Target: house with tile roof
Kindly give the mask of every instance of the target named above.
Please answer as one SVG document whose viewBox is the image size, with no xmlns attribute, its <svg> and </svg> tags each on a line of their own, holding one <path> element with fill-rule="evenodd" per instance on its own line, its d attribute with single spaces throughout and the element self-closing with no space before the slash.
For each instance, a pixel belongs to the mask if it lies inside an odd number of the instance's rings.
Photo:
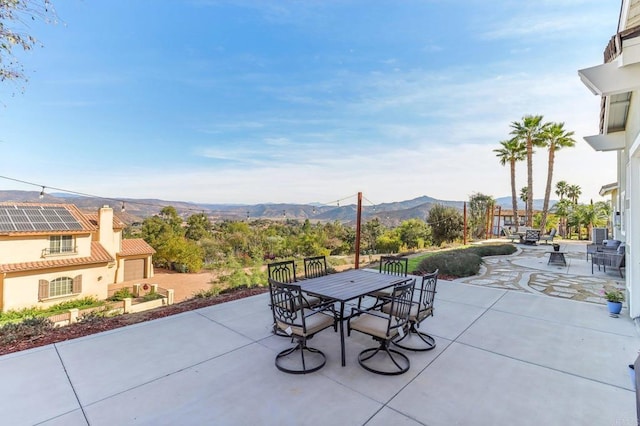
<svg viewBox="0 0 640 426">
<path fill-rule="evenodd" d="M 588 89 L 600 98 L 599 134 L 585 137 L 586 142 L 596 151 L 615 151 L 617 155 L 617 182 L 605 186 L 600 194 L 608 194 L 612 196 L 613 213 L 612 218 L 614 238 L 625 242 L 626 273 L 625 278 L 628 297 L 629 313 L 632 318 L 640 319 L 640 0 L 622 0 L 617 30 L 604 49 L 604 63 L 577 71 L 579 76 Z"/>
<path fill-rule="evenodd" d="M 0 203 L 0 311 L 33 307 L 44 308 L 65 301 L 91 296 L 101 299 L 107 298 L 108 284 L 153 277 L 152 255 L 155 251 L 143 239 L 122 239 L 122 232 L 125 226 L 114 214 L 110 207 L 104 206 L 94 214 L 83 213 L 76 206 L 68 204 L 12 203 Z"/>
</svg>

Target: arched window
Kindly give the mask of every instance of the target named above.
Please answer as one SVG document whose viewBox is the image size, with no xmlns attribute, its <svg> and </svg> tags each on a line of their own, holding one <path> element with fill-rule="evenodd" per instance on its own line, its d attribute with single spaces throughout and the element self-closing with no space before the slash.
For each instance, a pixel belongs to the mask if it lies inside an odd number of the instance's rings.
<svg viewBox="0 0 640 426">
<path fill-rule="evenodd" d="M 69 277 L 61 277 L 50 281 L 49 286 L 49 297 L 55 297 L 73 293 L 73 279 Z"/>
</svg>

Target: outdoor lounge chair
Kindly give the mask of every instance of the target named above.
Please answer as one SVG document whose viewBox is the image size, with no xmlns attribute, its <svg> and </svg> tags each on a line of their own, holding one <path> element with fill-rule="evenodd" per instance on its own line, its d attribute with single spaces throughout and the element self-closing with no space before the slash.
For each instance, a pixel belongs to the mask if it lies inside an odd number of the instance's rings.
<svg viewBox="0 0 640 426">
<path fill-rule="evenodd" d="M 415 283 L 415 278 L 408 278 L 397 281 L 394 285 L 392 295 L 388 300 L 390 314 L 378 311 L 363 310 L 353 307 L 348 322 L 348 335 L 353 330 L 369 335 L 375 340 L 379 342 L 379 346 L 362 350 L 358 356 L 358 362 L 362 367 L 371 372 L 384 375 L 396 375 L 404 373 L 410 369 L 410 361 L 406 355 L 389 347 L 391 342 L 398 337 L 403 337 L 408 331 L 409 316 L 412 304 L 412 299 Z M 390 359 L 393 364 L 388 368 L 384 368 L 385 363 Z M 375 356 L 382 352 L 381 356 Z"/>
<path fill-rule="evenodd" d="M 423 332 L 418 330 L 423 320 L 433 315 L 433 307 L 439 270 L 432 272 L 423 276 L 417 301 L 413 301 L 410 312 L 409 319 L 410 328 L 408 333 L 403 337 L 398 340 L 393 341 L 394 345 L 403 349 L 413 351 L 425 351 L 433 349 L 436 345 L 433 337 Z M 382 307 L 382 311 L 386 313 L 390 313 L 390 304 L 387 304 Z M 413 335 L 419 339 L 412 339 Z M 418 344 L 411 344 L 412 341 Z"/>
<path fill-rule="evenodd" d="M 556 228 L 553 228 L 549 234 L 547 235 L 543 235 L 539 237 L 539 240 L 545 242 L 545 244 L 549 244 L 549 242 L 553 243 L 553 240 L 557 232 Z"/>
<path fill-rule="evenodd" d="M 606 250 L 601 252 L 596 252 L 592 254 L 592 275 L 593 273 L 593 266 L 596 265 L 598 266 L 598 271 L 602 267 L 605 273 L 607 267 L 609 267 L 617 270 L 621 278 L 625 278 L 624 277 L 621 269 L 625 267 L 625 244 L 621 244 L 615 251 L 610 250 Z"/>
<path fill-rule="evenodd" d="M 504 228 L 503 230 L 504 236 L 512 242 L 510 243 L 514 243 L 515 240 L 520 240 L 520 235 L 512 233 L 510 229 L 508 228 Z"/>
<path fill-rule="evenodd" d="M 528 229 L 525 234 L 524 239 L 523 237 L 522 242 L 525 244 L 529 244 L 536 245 L 537 243 L 540 239 L 540 232 L 541 231 L 537 230 Z"/>
<path fill-rule="evenodd" d="M 292 338 L 292 342 L 296 342 L 295 346 L 279 352 L 275 360 L 276 367 L 281 371 L 294 374 L 304 374 L 316 371 L 323 367 L 326 362 L 326 357 L 322 351 L 307 346 L 307 340 L 311 339 L 316 333 L 333 326 L 337 332 L 337 325 L 335 311 L 332 303 L 328 303 L 309 307 L 299 285 L 295 284 L 282 283 L 269 278 L 271 306 L 277 329 Z M 299 359 L 295 356 L 296 352 L 300 355 Z"/>
</svg>

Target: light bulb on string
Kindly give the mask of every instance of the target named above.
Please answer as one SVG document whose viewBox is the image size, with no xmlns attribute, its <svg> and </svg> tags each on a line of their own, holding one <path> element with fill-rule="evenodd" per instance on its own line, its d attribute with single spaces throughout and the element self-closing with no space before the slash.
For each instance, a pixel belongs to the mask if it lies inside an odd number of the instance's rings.
<svg viewBox="0 0 640 426">
<path fill-rule="evenodd" d="M 121 210 L 121 212 L 125 212 L 126 208 L 125 207 L 125 203 L 126 202 L 122 201 Z"/>
<path fill-rule="evenodd" d="M 42 189 L 39 195 L 39 199 L 43 199 L 45 194 L 44 195 L 45 186 L 42 186 Z"/>
</svg>

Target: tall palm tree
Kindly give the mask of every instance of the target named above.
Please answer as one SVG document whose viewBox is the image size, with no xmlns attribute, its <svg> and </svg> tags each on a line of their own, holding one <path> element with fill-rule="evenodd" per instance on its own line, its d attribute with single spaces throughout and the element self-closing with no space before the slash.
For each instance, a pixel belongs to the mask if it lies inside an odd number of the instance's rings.
<svg viewBox="0 0 640 426">
<path fill-rule="evenodd" d="M 523 187 L 520 191 L 520 200 L 522 200 L 525 205 L 525 217 L 528 217 L 528 202 L 527 204 L 528 198 L 528 189 L 527 187 Z"/>
<path fill-rule="evenodd" d="M 560 234 L 562 238 L 566 238 L 568 234 L 567 229 L 567 218 L 571 215 L 574 205 L 570 200 L 566 199 L 562 199 L 554 205 L 552 209 L 554 213 L 559 219 L 559 224 L 558 226 Z"/>
<path fill-rule="evenodd" d="M 500 164 L 504 166 L 508 163 L 510 166 L 511 188 L 512 196 L 513 218 L 517 232 L 519 223 L 517 204 L 516 185 L 515 177 L 516 175 L 516 162 L 523 161 L 526 157 L 526 148 L 523 143 L 515 138 L 501 142 L 502 148 L 492 150 L 494 151 L 499 159 Z"/>
<path fill-rule="evenodd" d="M 556 183 L 556 189 L 555 194 L 559 196 L 561 201 L 563 200 L 565 195 L 567 195 L 568 187 L 569 186 L 567 182 L 563 180 Z"/>
<path fill-rule="evenodd" d="M 533 152 L 533 147 L 542 145 L 542 137 L 547 125 L 542 123 L 543 115 L 527 115 L 523 117 L 521 122 L 512 122 L 510 126 L 513 130 L 509 133 L 525 144 L 526 148 L 527 166 L 527 219 L 526 224 L 531 227 L 533 222 L 533 168 L 532 164 Z"/>
<path fill-rule="evenodd" d="M 569 185 L 567 191 L 567 196 L 573 203 L 573 204 L 577 205 L 578 203 L 579 196 L 581 195 L 581 188 L 580 186 L 576 184 L 577 185 Z"/>
<path fill-rule="evenodd" d="M 555 158 L 555 152 L 566 147 L 574 147 L 576 142 L 572 137 L 575 133 L 572 131 L 566 131 L 564 128 L 564 123 L 550 123 L 546 128 L 543 136 L 543 140 L 548 149 L 548 169 L 546 186 L 540 225 L 541 230 L 544 232 L 546 226 L 546 222 L 549 205 L 553 175 L 553 171 Z"/>
<path fill-rule="evenodd" d="M 566 181 L 563 180 L 556 183 L 556 187 L 555 194 L 560 197 L 559 203 L 565 201 L 564 198 L 567 194 L 568 189 L 569 185 Z M 566 218 L 568 217 L 568 213 L 564 216 L 559 216 L 560 221 L 559 226 L 559 230 L 562 237 L 565 238 L 566 236 Z"/>
</svg>

